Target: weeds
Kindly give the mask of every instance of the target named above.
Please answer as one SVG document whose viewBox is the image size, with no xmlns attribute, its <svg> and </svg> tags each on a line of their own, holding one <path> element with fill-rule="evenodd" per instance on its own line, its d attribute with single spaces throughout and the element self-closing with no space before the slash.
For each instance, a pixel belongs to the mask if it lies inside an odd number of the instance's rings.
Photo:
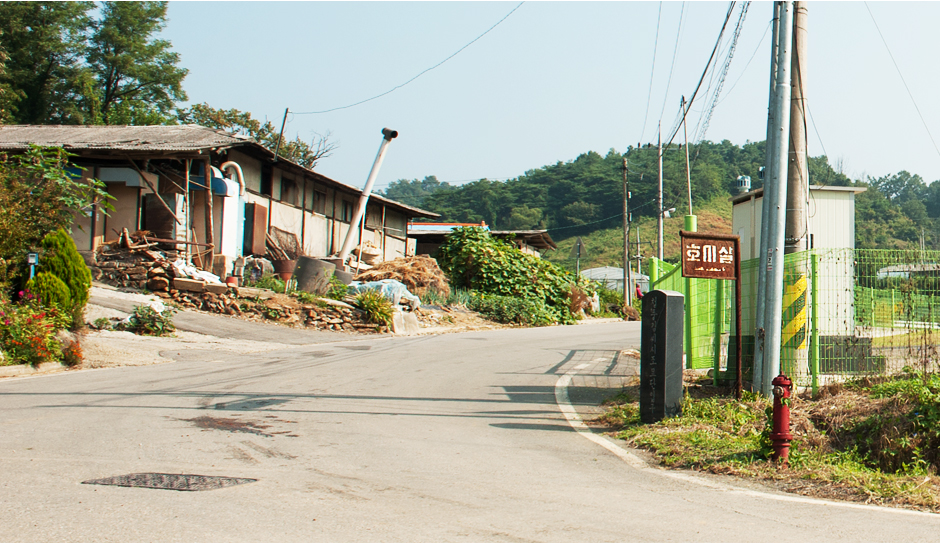
<svg viewBox="0 0 940 543">
<path fill-rule="evenodd" d="M 172 308 L 166 308 L 159 312 L 149 305 L 136 306 L 128 322 L 121 327 L 125 330 L 130 331 L 139 335 L 152 336 L 164 336 L 171 335 L 176 329 L 172 322 L 172 318 L 176 311 Z"/>
<path fill-rule="evenodd" d="M 791 432 L 795 435 L 789 455 L 789 469 L 781 470 L 770 460 L 770 402 L 756 395 L 747 394 L 739 401 L 727 398 L 684 398 L 682 416 L 647 425 L 640 422 L 638 401 L 624 393 L 606 403 L 607 412 L 595 421 L 618 430 L 618 436 L 633 445 L 651 451 L 665 466 L 761 478 L 780 482 L 784 487 L 815 496 L 897 505 L 940 511 L 940 479 L 936 476 L 940 463 L 940 378 L 933 376 L 925 382 L 921 374 L 909 373 L 878 383 L 860 381 L 835 387 L 816 400 L 795 398 L 791 406 Z"/>
<path fill-rule="evenodd" d="M 395 310 L 390 300 L 389 300 L 377 290 L 363 290 L 355 297 L 355 305 L 360 309 L 365 312 L 367 321 L 377 324 L 387 326 L 391 326 L 393 315 Z"/>
</svg>

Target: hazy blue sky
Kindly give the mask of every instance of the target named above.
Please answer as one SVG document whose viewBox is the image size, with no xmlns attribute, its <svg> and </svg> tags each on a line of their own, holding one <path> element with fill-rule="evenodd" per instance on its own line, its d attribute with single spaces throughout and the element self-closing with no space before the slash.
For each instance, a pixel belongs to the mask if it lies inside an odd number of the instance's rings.
<svg viewBox="0 0 940 543">
<path fill-rule="evenodd" d="M 504 179 L 593 150 L 601 153 L 655 140 L 660 118 L 665 132 L 674 126 L 681 95 L 691 96 L 713 47 L 729 4 L 714 2 L 527 2 L 488 34 L 444 64 L 385 97 L 351 108 L 318 115 L 290 115 L 286 133 L 290 137 L 331 132 L 340 148 L 316 170 L 339 181 L 362 187 L 377 151 L 383 126 L 401 133 L 391 146 L 376 187 L 381 189 L 391 181 L 435 175 L 442 181 L 461 182 L 483 178 Z M 318 111 L 347 105 L 387 91 L 451 55 L 509 13 L 518 2 L 171 2 L 166 36 L 191 72 L 184 83 L 191 102 L 207 102 L 216 108 L 236 108 L 280 124 L 285 106 L 296 112 Z M 931 182 L 940 179 L 940 158 L 863 2 L 810 2 L 807 95 L 813 123 L 809 127 L 810 154 L 826 154 L 851 177 L 879 176 L 905 169 Z M 771 2 L 751 3 L 725 83 L 704 138 L 741 144 L 765 138 L 768 94 Z M 871 10 L 931 132 L 940 141 L 940 76 L 938 70 L 940 2 L 869 2 Z M 708 104 L 718 76 L 709 76 L 690 113 L 690 139 Z M 739 12 L 736 8 L 718 56 L 721 66 Z M 660 20 L 651 95 L 651 72 L 658 16 Z"/>
</svg>

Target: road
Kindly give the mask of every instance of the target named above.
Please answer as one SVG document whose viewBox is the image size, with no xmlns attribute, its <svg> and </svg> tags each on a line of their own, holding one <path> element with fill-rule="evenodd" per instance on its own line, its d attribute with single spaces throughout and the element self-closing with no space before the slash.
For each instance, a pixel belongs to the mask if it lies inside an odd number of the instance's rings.
<svg viewBox="0 0 940 543">
<path fill-rule="evenodd" d="M 635 374 L 635 363 L 616 354 L 639 344 L 638 323 L 605 324 L 294 345 L 258 354 L 234 354 L 195 349 L 163 353 L 176 361 L 152 366 L 105 369 L 0 381 L 0 541 L 158 541 L 449 542 L 765 541 L 778 534 L 798 541 L 936 541 L 940 516 L 820 501 L 733 486 L 730 480 L 649 468 L 605 438 L 588 439 L 571 426 L 579 424 L 567 402 L 583 413 Z M 144 472 L 249 478 L 257 481 L 219 489 L 193 492 L 86 484 L 82 481 Z"/>
</svg>

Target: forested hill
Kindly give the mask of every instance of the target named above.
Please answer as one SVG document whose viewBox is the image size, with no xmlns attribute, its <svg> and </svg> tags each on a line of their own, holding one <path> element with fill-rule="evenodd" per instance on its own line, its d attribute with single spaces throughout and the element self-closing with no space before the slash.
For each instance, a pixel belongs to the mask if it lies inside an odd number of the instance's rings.
<svg viewBox="0 0 940 543">
<path fill-rule="evenodd" d="M 439 182 L 435 177 L 392 182 L 382 195 L 441 214 L 444 222 L 485 222 L 495 229 L 548 229 L 556 240 L 619 226 L 622 220 L 623 158 L 627 158 L 631 213 L 635 220 L 654 216 L 657 179 L 657 153 L 655 148 L 631 148 L 624 154 L 611 149 L 604 157 L 592 150 L 572 160 L 530 170 L 518 177 L 504 182 L 485 179 L 457 186 Z M 919 246 L 922 231 L 928 246 L 940 248 L 935 226 L 940 226 L 940 183 L 926 184 L 919 176 L 904 172 L 876 179 L 852 180 L 832 168 L 825 156 L 810 158 L 810 183 L 816 185 L 863 185 L 872 187 L 857 197 L 857 246 L 861 248 L 899 248 Z M 764 142 L 749 142 L 740 147 L 726 140 L 720 143 L 704 142 L 690 147 L 693 206 L 731 195 L 738 175 L 751 176 L 753 188 L 761 187 L 760 169 L 763 164 Z M 685 171 L 685 149 L 674 145 L 664 152 L 664 209 L 675 208 L 680 216 L 689 205 Z"/>
</svg>

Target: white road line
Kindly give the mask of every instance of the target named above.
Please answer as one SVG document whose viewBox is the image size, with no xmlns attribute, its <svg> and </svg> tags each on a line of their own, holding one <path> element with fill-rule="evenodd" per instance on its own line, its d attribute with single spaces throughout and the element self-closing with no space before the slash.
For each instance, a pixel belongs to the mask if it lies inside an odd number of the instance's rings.
<svg viewBox="0 0 940 543">
<path fill-rule="evenodd" d="M 556 403 L 569 424 L 578 434 L 608 450 L 633 468 L 650 472 L 661 476 L 696 484 L 725 492 L 741 494 L 746 496 L 795 503 L 800 503 L 824 506 L 920 516 L 924 516 L 940 520 L 940 515 L 933 513 L 863 504 L 840 502 L 789 495 L 767 493 L 743 489 L 709 480 L 686 473 L 657 469 L 648 465 L 645 461 L 614 443 L 604 436 L 595 433 L 586 425 L 570 402 L 568 387 L 579 370 L 585 368 L 589 364 L 580 364 L 559 377 L 554 388 Z"/>
</svg>

